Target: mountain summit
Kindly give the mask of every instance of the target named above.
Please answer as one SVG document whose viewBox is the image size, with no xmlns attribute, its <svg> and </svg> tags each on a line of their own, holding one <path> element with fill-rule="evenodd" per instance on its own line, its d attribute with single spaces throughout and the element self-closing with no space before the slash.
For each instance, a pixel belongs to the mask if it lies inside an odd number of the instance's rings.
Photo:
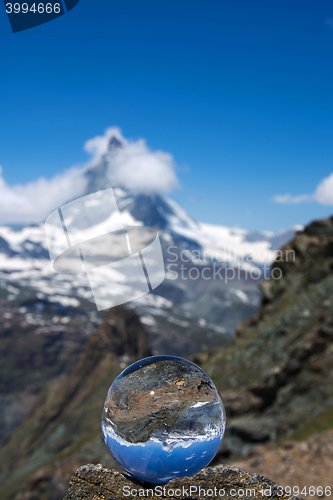
<svg viewBox="0 0 333 500">
<path fill-rule="evenodd" d="M 173 231 L 172 225 L 190 228 L 197 229 L 198 225 L 191 217 L 174 202 L 157 193 L 144 193 L 138 190 L 130 190 L 119 183 L 114 174 L 114 164 L 116 160 L 117 153 L 125 147 L 124 143 L 116 136 L 111 136 L 105 151 L 99 156 L 98 160 L 92 163 L 87 169 L 84 175 L 87 179 L 87 183 L 86 194 L 90 194 L 103 189 L 113 188 L 117 200 L 119 211 L 128 213 L 138 223 L 160 230 L 167 229 Z"/>
<path fill-rule="evenodd" d="M 150 332 L 153 351 L 157 353 L 181 354 L 186 355 L 204 349 L 228 343 L 238 323 L 253 315 L 260 303 L 260 293 L 257 286 L 261 279 L 264 267 L 268 268 L 275 257 L 277 249 L 293 237 L 295 230 L 277 234 L 264 232 L 253 233 L 237 228 L 206 224 L 195 221 L 187 212 L 171 199 L 151 189 L 145 193 L 140 189 L 131 189 L 120 182 L 116 175 L 120 168 L 127 169 L 130 157 L 130 168 L 133 176 L 138 163 L 141 170 L 147 171 L 146 159 L 153 175 L 160 162 L 168 172 L 170 158 L 162 155 L 155 164 L 157 153 L 151 153 L 143 142 L 130 143 L 115 129 L 111 129 L 110 135 L 93 139 L 88 149 L 93 155 L 92 162 L 85 168 L 86 188 L 83 196 L 112 187 L 124 226 L 142 225 L 159 230 L 166 271 L 166 280 L 151 293 L 130 303 L 137 311 Z M 18 231 L 10 227 L 0 227 L 0 274 L 3 280 L 3 289 L 18 307 L 23 300 L 21 293 L 10 290 L 26 290 L 29 296 L 34 296 L 31 307 L 44 307 L 44 302 L 57 303 L 64 307 L 75 304 L 80 308 L 82 301 L 89 300 L 94 306 L 94 300 L 86 274 L 57 274 L 51 266 L 43 225 L 21 227 Z M 103 223 L 107 231 L 109 215 L 107 207 L 100 206 L 93 214 L 91 210 L 87 215 L 92 225 Z M 70 217 L 71 207 L 69 203 L 67 211 Z"/>
</svg>

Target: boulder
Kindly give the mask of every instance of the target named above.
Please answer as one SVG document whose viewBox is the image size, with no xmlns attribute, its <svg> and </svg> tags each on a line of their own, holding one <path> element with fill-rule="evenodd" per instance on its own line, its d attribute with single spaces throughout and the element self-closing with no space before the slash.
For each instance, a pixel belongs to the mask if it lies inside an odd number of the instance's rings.
<svg viewBox="0 0 333 500">
<path fill-rule="evenodd" d="M 89 464 L 80 467 L 70 481 L 70 487 L 64 500 L 120 500 L 144 497 L 152 498 L 185 499 L 220 498 L 234 500 L 242 499 L 251 500 L 255 499 L 260 500 L 271 498 L 276 499 L 282 498 L 286 500 L 290 499 L 297 500 L 297 497 L 288 496 L 283 489 L 272 481 L 263 476 L 255 474 L 250 474 L 241 469 L 227 465 L 222 465 L 215 468 L 207 468 L 192 477 L 175 479 L 164 485 L 155 486 L 137 481 L 128 475 L 107 468 L 100 464 L 96 465 Z"/>
</svg>

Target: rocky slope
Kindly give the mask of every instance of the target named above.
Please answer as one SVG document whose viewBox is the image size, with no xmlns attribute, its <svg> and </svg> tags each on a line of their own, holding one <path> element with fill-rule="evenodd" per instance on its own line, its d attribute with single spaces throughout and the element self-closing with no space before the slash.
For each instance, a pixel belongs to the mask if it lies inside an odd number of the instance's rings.
<svg viewBox="0 0 333 500">
<path fill-rule="evenodd" d="M 60 302 L 51 302 L 38 298 L 35 293 L 20 287 L 16 287 L 16 301 L 8 301 L 4 289 L 0 288 L 0 435 L 0 440 L 21 421 L 34 403 L 45 384 L 70 374 L 77 362 L 89 335 L 95 332 L 102 320 L 92 309 L 92 304 L 83 300 L 79 307 L 64 307 Z"/>
<path fill-rule="evenodd" d="M 270 446 L 259 446 L 252 455 L 246 459 L 235 463 L 236 466 L 246 470 L 252 474 L 254 473 L 263 474 L 290 491 L 289 487 L 295 495 L 305 498 L 310 496 L 316 500 L 326 497 L 331 497 L 333 490 L 333 480 L 332 476 L 333 464 L 333 429 L 313 436 L 308 439 L 300 441 L 287 441 L 278 447 Z"/>
<path fill-rule="evenodd" d="M 94 461 L 102 461 L 111 466 L 115 465 L 102 440 L 100 424 L 102 405 L 108 389 L 114 379 L 127 364 L 143 357 L 149 356 L 151 352 L 145 331 L 135 313 L 120 306 L 109 311 L 98 331 L 89 337 L 84 350 L 74 370 L 70 376 L 47 386 L 21 424 L 7 439 L 0 451 L 0 496 L 2 500 L 20 497 L 18 492 L 23 488 L 28 488 L 28 498 L 49 499 L 61 499 L 67 487 L 66 482 L 78 466 L 90 457 Z M 38 493 L 38 487 L 41 483 L 45 486 L 44 491 Z M 47 481 L 42 482 L 46 475 Z"/>
<path fill-rule="evenodd" d="M 325 420 L 324 415 L 332 410 L 333 404 L 333 218 L 314 222 L 297 234 L 294 240 L 283 248 L 282 258 L 273 264 L 274 274 L 282 278 L 266 282 L 262 285 L 263 303 L 257 314 L 239 327 L 233 346 L 196 356 L 196 360 L 211 376 L 221 392 L 228 416 L 228 428 L 220 458 L 227 455 L 248 455 L 255 446 L 266 441 L 276 441 L 299 432 L 304 428 L 312 429 L 310 434 L 323 430 L 318 423 Z M 333 427 L 333 419 L 327 425 Z"/>
</svg>

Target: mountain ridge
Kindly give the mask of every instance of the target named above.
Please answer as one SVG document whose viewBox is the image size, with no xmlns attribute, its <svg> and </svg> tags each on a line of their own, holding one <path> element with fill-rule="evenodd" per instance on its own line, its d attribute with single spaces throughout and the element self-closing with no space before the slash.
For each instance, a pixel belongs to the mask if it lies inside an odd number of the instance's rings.
<svg viewBox="0 0 333 500">
<path fill-rule="evenodd" d="M 93 163 L 86 167 L 85 174 L 87 181 L 85 195 L 112 187 L 117 201 L 122 223 L 126 225 L 145 225 L 158 230 L 166 268 L 166 280 L 152 293 L 128 304 L 135 308 L 150 331 L 153 341 L 153 352 L 166 352 L 170 354 L 193 353 L 203 348 L 228 343 L 238 323 L 254 314 L 261 298 L 257 285 L 261 281 L 264 268 L 269 268 L 279 246 L 292 238 L 296 230 L 292 229 L 279 233 L 252 233 L 241 229 L 200 223 L 194 220 L 174 201 L 159 194 L 146 194 L 126 190 L 110 177 L 110 166 L 118 150 L 123 147 L 118 137 L 111 137 L 105 152 Z M 35 299 L 37 307 L 42 307 L 41 300 L 60 303 L 64 306 L 87 300 L 94 304 L 94 299 L 86 275 L 57 274 L 51 266 L 43 223 L 13 228 L 7 226 L 0 226 L 0 274 L 9 302 L 19 303 L 20 295 L 12 290 L 24 287 Z M 100 217 L 107 231 L 110 214 L 101 209 L 95 215 Z M 228 267 L 235 272 L 236 277 L 226 282 L 225 272 Z M 174 341 L 167 343 L 170 332 L 179 337 L 179 345 Z M 209 268 L 211 279 L 207 280 L 202 275 L 205 266 Z M 246 274 L 252 271 L 259 271 L 255 280 Z M 186 268 L 186 274 L 182 276 L 182 266 Z M 194 331 L 194 335 L 188 336 L 188 330 Z M 215 271 L 221 268 L 220 275 Z M 197 275 L 198 279 L 190 279 Z"/>
<path fill-rule="evenodd" d="M 333 342 L 333 217 L 312 222 L 289 243 L 282 250 L 283 259 L 276 260 L 271 267 L 282 272 L 280 280 L 271 279 L 262 284 L 262 304 L 255 315 L 238 326 L 233 345 L 198 355 L 195 359 L 210 376 L 221 392 L 229 418 L 229 425 L 224 444 L 224 453 L 238 453 L 246 457 L 257 443 L 291 438 L 309 425 L 315 433 L 322 415 L 333 407 L 332 385 L 333 381 L 332 359 Z M 293 251 L 296 258 L 288 261 L 286 255 Z"/>
</svg>

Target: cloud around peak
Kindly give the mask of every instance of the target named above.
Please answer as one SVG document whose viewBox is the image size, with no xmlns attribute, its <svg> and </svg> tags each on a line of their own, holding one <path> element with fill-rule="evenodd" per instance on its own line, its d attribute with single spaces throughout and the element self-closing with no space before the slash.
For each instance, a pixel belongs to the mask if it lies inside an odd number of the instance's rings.
<svg viewBox="0 0 333 500">
<path fill-rule="evenodd" d="M 171 154 L 159 150 L 153 151 L 148 147 L 144 139 L 140 139 L 133 141 L 124 138 L 119 128 L 111 127 L 106 130 L 103 136 L 98 136 L 86 142 L 84 147 L 87 152 L 93 155 L 90 166 L 98 165 L 103 157 L 108 165 L 108 176 L 127 189 L 144 193 L 166 193 L 180 186 L 175 171 L 176 168 L 174 160 Z M 115 142 L 115 147 L 112 147 L 112 142 Z"/>
<path fill-rule="evenodd" d="M 126 188 L 137 192 L 150 193 L 166 193 L 179 186 L 175 168 L 175 163 L 171 154 L 161 151 L 152 151 L 147 145 L 145 139 L 129 140 L 124 137 L 120 129 L 116 127 L 110 127 L 105 131 L 104 135 L 95 137 L 87 141 L 84 146 L 85 151 L 91 155 L 91 159 L 83 167 L 72 167 L 48 179 L 42 177 L 26 184 L 8 185 L 4 178 L 0 166 L 0 224 L 25 223 L 42 222 L 54 210 L 67 202 L 84 195 L 87 189 L 88 179 L 86 173 L 103 160 L 107 162 L 107 173 L 109 180 L 114 181 Z M 114 139 L 110 145 L 111 138 Z"/>
<path fill-rule="evenodd" d="M 104 134 L 100 136 L 96 136 L 86 141 L 84 145 L 84 149 L 88 154 L 92 155 L 91 164 L 97 164 L 108 151 L 110 142 L 113 137 L 117 139 L 121 144 L 125 146 L 127 144 L 127 140 L 123 136 L 120 128 L 116 127 L 110 127 L 105 130 Z"/>
</svg>

